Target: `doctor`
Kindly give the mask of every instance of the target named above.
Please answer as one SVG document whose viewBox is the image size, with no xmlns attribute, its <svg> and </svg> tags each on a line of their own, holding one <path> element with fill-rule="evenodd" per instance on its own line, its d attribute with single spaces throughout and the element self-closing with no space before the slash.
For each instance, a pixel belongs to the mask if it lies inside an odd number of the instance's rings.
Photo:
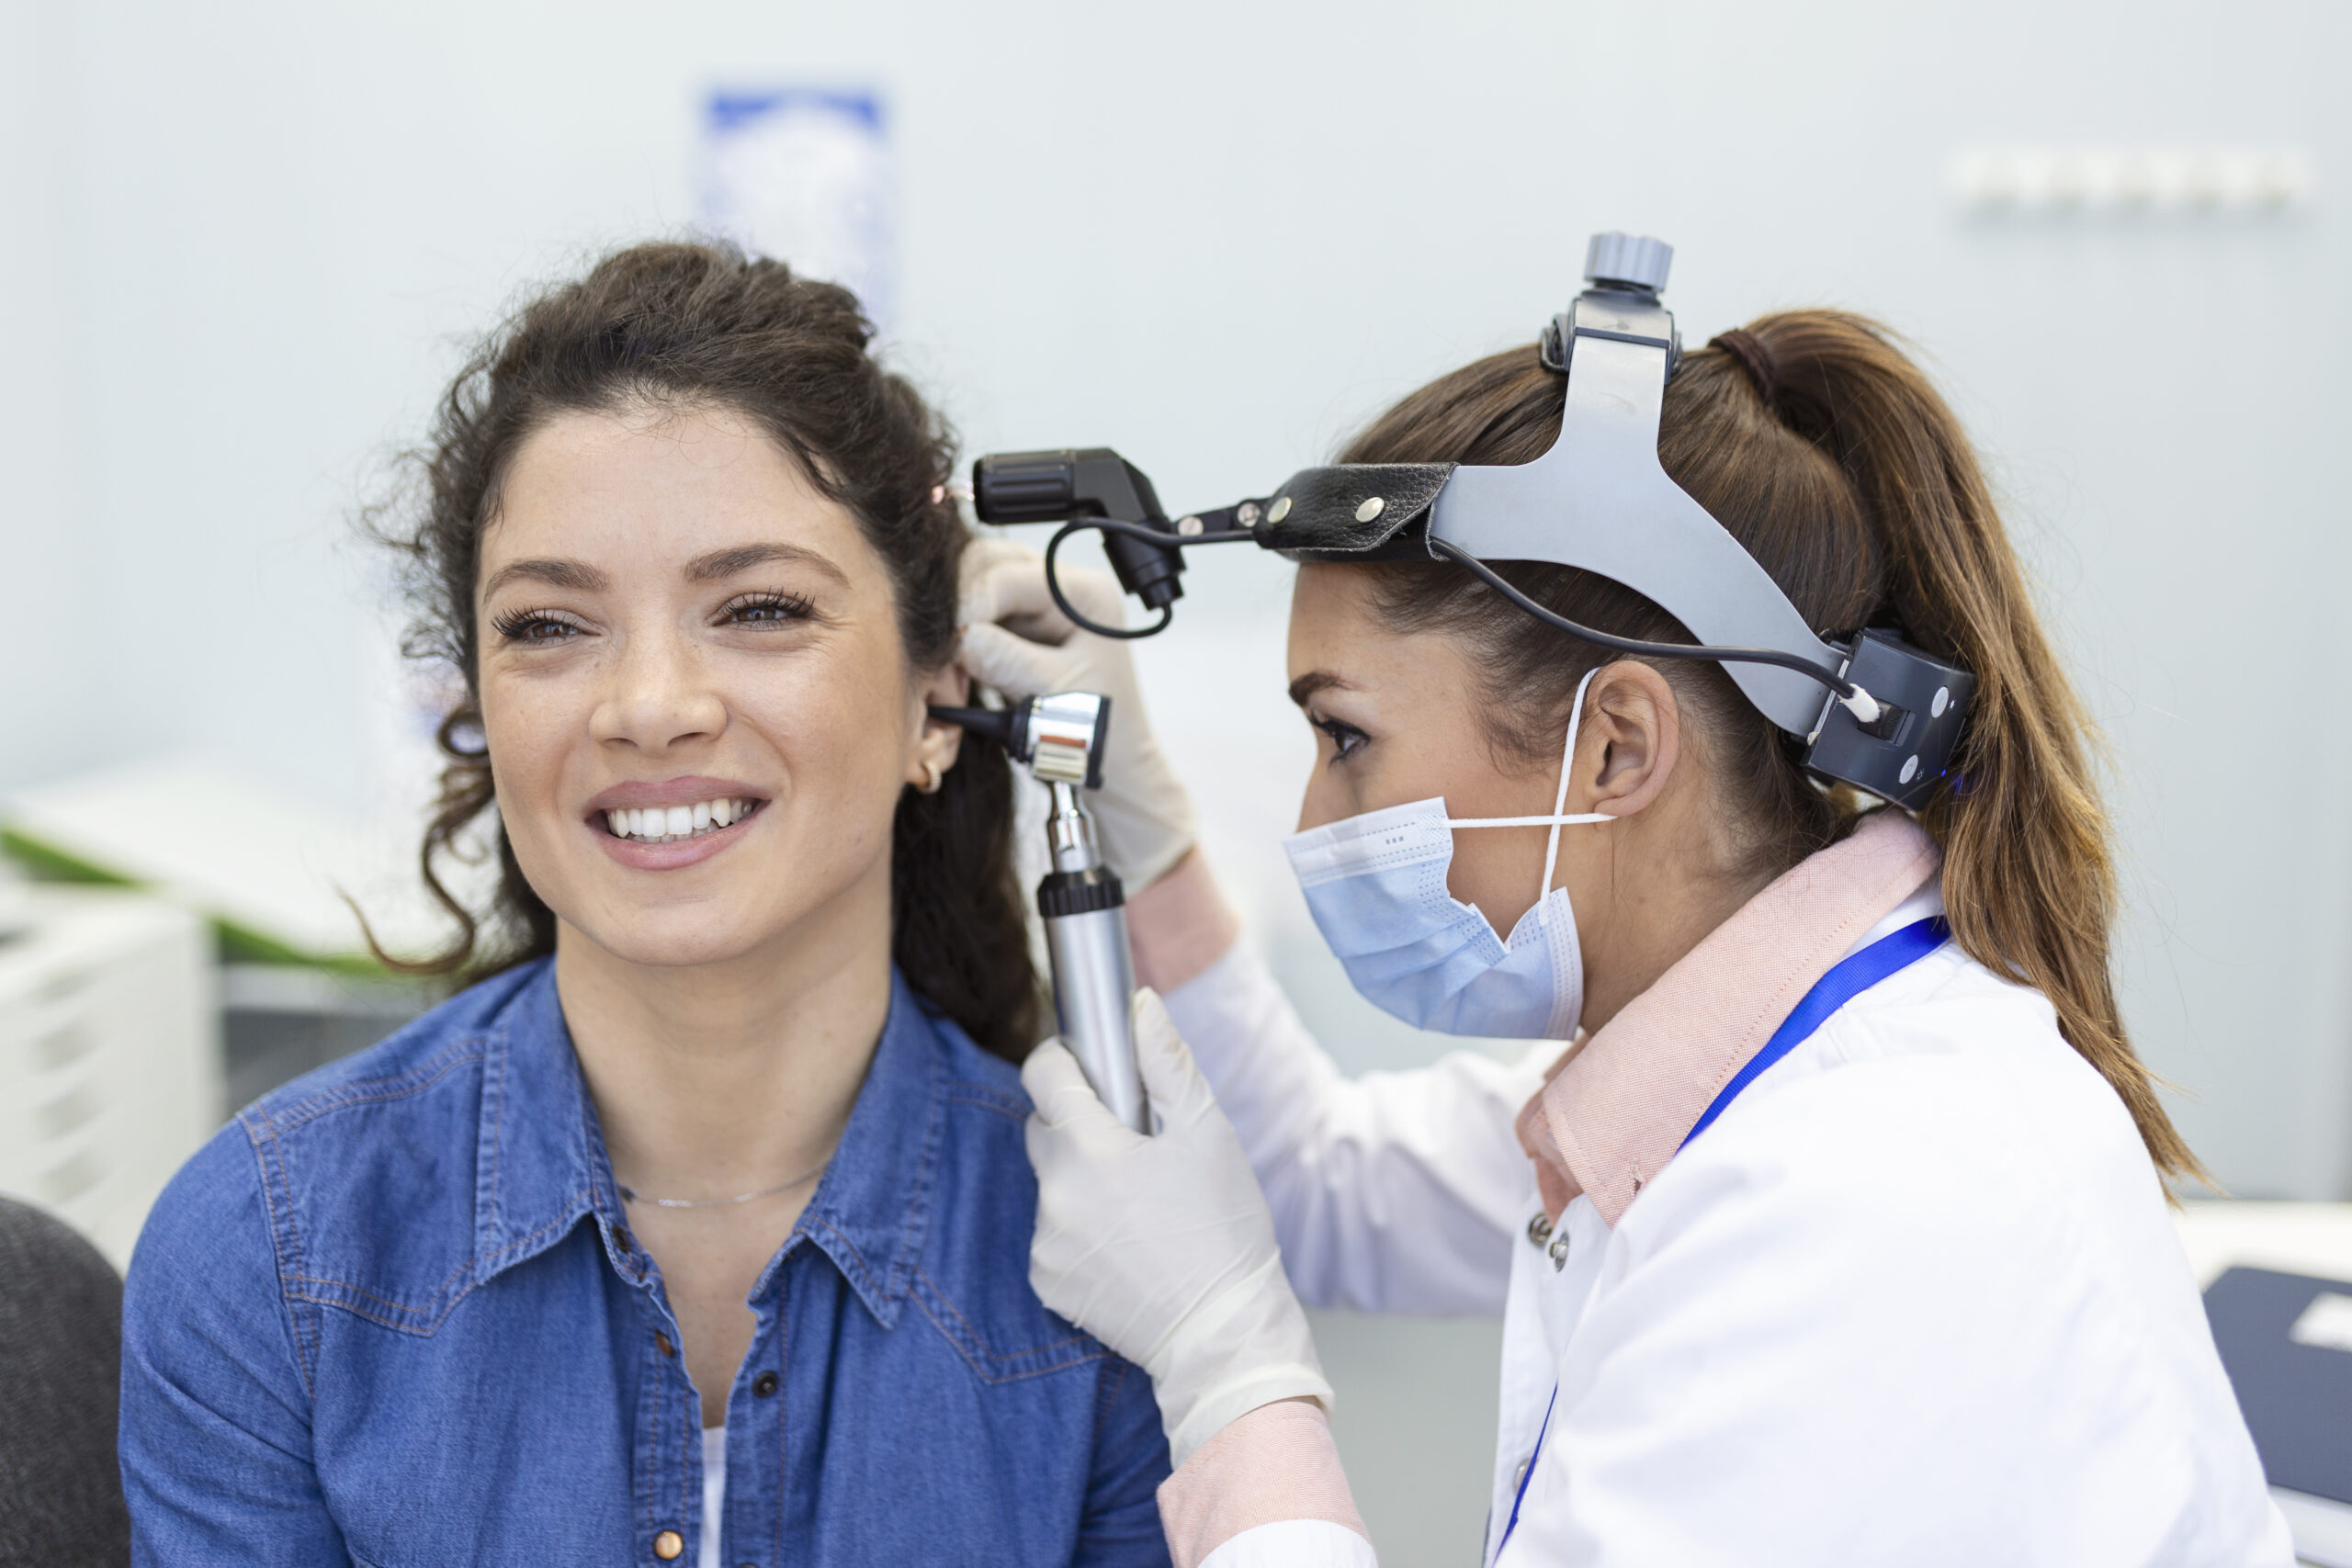
<svg viewBox="0 0 2352 1568">
<path fill-rule="evenodd" d="M 1178 1465 L 1160 1503 L 1177 1562 L 1227 1568 L 1374 1562 L 1324 1419 L 1329 1396 L 1299 1304 L 1505 1316 L 1500 1415 L 1484 1560 L 1492 1564 L 2289 1564 L 2292 1557 L 2170 1226 L 2163 1179 L 2199 1175 L 2127 1040 L 2109 980 L 2114 884 L 2086 714 L 2061 672 L 1971 449 L 1944 401 L 1882 331 L 1853 316 L 1804 310 L 1765 318 L 1683 355 L 1649 412 L 1658 462 L 1815 628 L 1886 627 L 1976 682 L 1950 773 L 1867 800 L 1784 726 L 1760 709 L 1753 669 L 1658 653 L 1657 645 L 1725 640 L 1660 606 L 1683 591 L 1669 562 L 1641 593 L 1595 571 L 1498 555 L 1503 582 L 1553 618 L 1525 613 L 1478 570 L 1403 534 L 1368 553 L 1301 547 L 1289 634 L 1290 694 L 1319 740 L 1290 855 L 1319 926 L 1365 997 L 1419 1027 L 1534 1042 L 1517 1068 L 1464 1052 L 1416 1072 L 1343 1079 L 1246 946 L 1193 840 L 1192 808 L 1143 728 L 1125 653 L 1054 611 L 1035 557 L 1001 543 L 967 576 L 963 660 L 976 677 L 1013 694 L 1086 686 L 1124 699 L 1101 817 L 1109 854 L 1127 877 L 1138 976 L 1137 1036 L 1162 1133 L 1134 1136 L 1102 1110 L 1058 1044 L 1029 1058 L 1030 1150 L 1043 1186 L 1032 1278 L 1044 1300 L 1152 1374 Z M 1352 444 L 1351 464 L 1530 465 L 1568 450 L 1557 340 L 1476 362 L 1412 394 Z M 1116 616 L 1116 586 L 1064 580 L 1092 620 Z M 1575 377 L 1599 376 L 1605 354 L 1575 334 Z"/>
</svg>

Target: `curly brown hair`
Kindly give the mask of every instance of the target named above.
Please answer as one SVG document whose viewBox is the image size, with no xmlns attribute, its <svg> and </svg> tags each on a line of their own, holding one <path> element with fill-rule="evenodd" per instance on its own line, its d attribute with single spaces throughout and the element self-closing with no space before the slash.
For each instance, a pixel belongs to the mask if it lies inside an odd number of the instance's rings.
<svg viewBox="0 0 2352 1568">
<path fill-rule="evenodd" d="M 959 561 L 970 535 L 943 487 L 955 459 L 953 434 L 914 389 L 872 355 L 873 328 L 847 289 L 797 276 L 783 264 L 717 244 L 641 243 L 605 256 L 582 276 L 536 298 L 480 343 L 442 399 L 428 447 L 414 454 L 412 502 L 377 509 L 367 528 L 399 558 L 416 616 L 404 651 L 457 670 L 466 691 L 438 729 L 446 766 L 419 856 L 426 888 L 458 927 L 448 948 L 420 962 L 377 956 L 401 971 L 471 981 L 554 952 L 555 917 L 524 876 L 502 826 L 494 829 L 500 875 L 489 909 L 470 909 L 445 883 L 440 869 L 494 803 L 494 784 L 480 728 L 475 594 L 482 534 L 497 514 L 502 480 L 525 440 L 558 415 L 637 403 L 722 405 L 753 421 L 797 460 L 818 490 L 850 512 L 891 576 L 902 648 L 912 669 L 937 670 L 955 651 Z M 910 985 L 992 1054 L 1018 1062 L 1037 1040 L 1042 994 L 1031 955 L 1012 855 L 1013 776 L 1002 750 L 970 733 L 936 794 L 906 789 L 896 810 L 892 852 L 892 958 Z"/>
</svg>

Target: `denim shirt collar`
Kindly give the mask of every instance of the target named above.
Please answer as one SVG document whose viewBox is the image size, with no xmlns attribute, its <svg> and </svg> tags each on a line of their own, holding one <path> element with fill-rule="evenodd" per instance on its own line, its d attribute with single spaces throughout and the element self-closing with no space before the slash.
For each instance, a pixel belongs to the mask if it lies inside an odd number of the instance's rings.
<svg viewBox="0 0 2352 1568">
<path fill-rule="evenodd" d="M 480 1283 L 557 1244 L 585 1215 L 596 1218 L 609 1262 L 622 1277 L 642 1284 L 651 1262 L 629 1237 L 596 1112 L 582 1075 L 558 997 L 552 961 L 541 961 L 537 971 L 516 991 L 485 1041 L 477 1163 L 475 1280 Z M 894 1327 L 910 1288 L 931 1215 L 944 1122 L 946 1078 L 930 1016 L 893 967 L 889 1010 L 871 1065 L 836 1151 L 790 1235 L 751 1292 L 755 1300 L 768 1291 L 782 1261 L 805 1237 L 834 1263 L 880 1325 Z"/>
</svg>

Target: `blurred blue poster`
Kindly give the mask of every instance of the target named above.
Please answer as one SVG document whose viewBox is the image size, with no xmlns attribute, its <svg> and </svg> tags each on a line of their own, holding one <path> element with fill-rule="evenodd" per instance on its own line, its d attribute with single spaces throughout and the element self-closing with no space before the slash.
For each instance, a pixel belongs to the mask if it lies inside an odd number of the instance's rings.
<svg viewBox="0 0 2352 1568">
<path fill-rule="evenodd" d="M 881 98 L 875 93 L 786 87 L 764 90 L 713 92 L 708 101 L 705 130 L 704 220 L 713 231 L 755 253 L 783 260 L 802 275 L 840 283 L 854 291 L 876 323 L 888 326 L 894 313 L 897 257 L 894 188 Z"/>
</svg>

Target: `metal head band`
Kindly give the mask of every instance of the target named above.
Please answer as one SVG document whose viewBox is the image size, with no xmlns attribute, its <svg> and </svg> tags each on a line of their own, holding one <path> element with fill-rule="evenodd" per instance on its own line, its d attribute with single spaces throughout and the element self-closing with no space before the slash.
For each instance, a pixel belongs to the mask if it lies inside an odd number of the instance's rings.
<svg viewBox="0 0 2352 1568">
<path fill-rule="evenodd" d="M 1297 474 L 1272 499 L 1257 541 L 1304 560 L 1363 559 L 1408 551 L 1458 561 L 1527 612 L 1613 650 L 1657 658 L 1702 658 L 1720 663 L 1749 701 L 1781 729 L 1804 737 L 1819 729 L 1828 690 L 1852 702 L 1857 694 L 1843 676 L 1844 652 L 1818 637 L 1762 566 L 1662 468 L 1657 450 L 1665 389 L 1679 359 L 1679 333 L 1661 299 L 1672 250 L 1656 240 L 1603 233 L 1589 248 L 1586 288 L 1544 334 L 1543 361 L 1566 376 L 1561 428 L 1551 450 L 1529 464 L 1329 467 Z M 1559 621 L 1515 592 L 1487 562 L 1548 561 L 1596 573 L 1628 587 L 1663 608 L 1693 635 L 1693 644 L 1644 642 Z"/>
<path fill-rule="evenodd" d="M 986 522 L 1069 521 L 1053 544 L 1080 528 L 1100 529 L 1125 586 L 1163 615 L 1140 633 L 1094 626 L 1060 595 L 1049 546 L 1046 569 L 1057 603 L 1080 626 L 1111 637 L 1148 635 L 1166 626 L 1184 546 L 1246 538 L 1301 562 L 1441 558 L 1462 565 L 1521 612 L 1589 643 L 1639 658 L 1716 661 L 1761 715 L 1800 742 L 1803 766 L 1916 809 L 1947 773 L 1973 687 L 1973 676 L 1878 629 L 1832 637 L 1817 633 L 1749 551 L 1665 471 L 1657 452 L 1665 390 L 1679 362 L 1679 329 L 1660 300 L 1673 253 L 1662 241 L 1612 233 L 1594 236 L 1587 255 L 1587 288 L 1543 334 L 1542 363 L 1566 377 L 1560 431 L 1551 450 L 1526 465 L 1422 464 L 1326 466 L 1296 473 L 1271 497 L 1167 521 L 1143 476 L 1109 450 L 1025 454 L 982 460 L 976 469 L 978 515 Z M 1528 597 L 1489 563 L 1553 562 L 1605 577 L 1649 599 L 1692 634 L 1689 643 L 1638 640 L 1573 622 Z M 1769 403 L 1780 387 L 1772 358 L 1751 334 L 1735 329 L 1713 341 L 1738 359 Z"/>
</svg>

